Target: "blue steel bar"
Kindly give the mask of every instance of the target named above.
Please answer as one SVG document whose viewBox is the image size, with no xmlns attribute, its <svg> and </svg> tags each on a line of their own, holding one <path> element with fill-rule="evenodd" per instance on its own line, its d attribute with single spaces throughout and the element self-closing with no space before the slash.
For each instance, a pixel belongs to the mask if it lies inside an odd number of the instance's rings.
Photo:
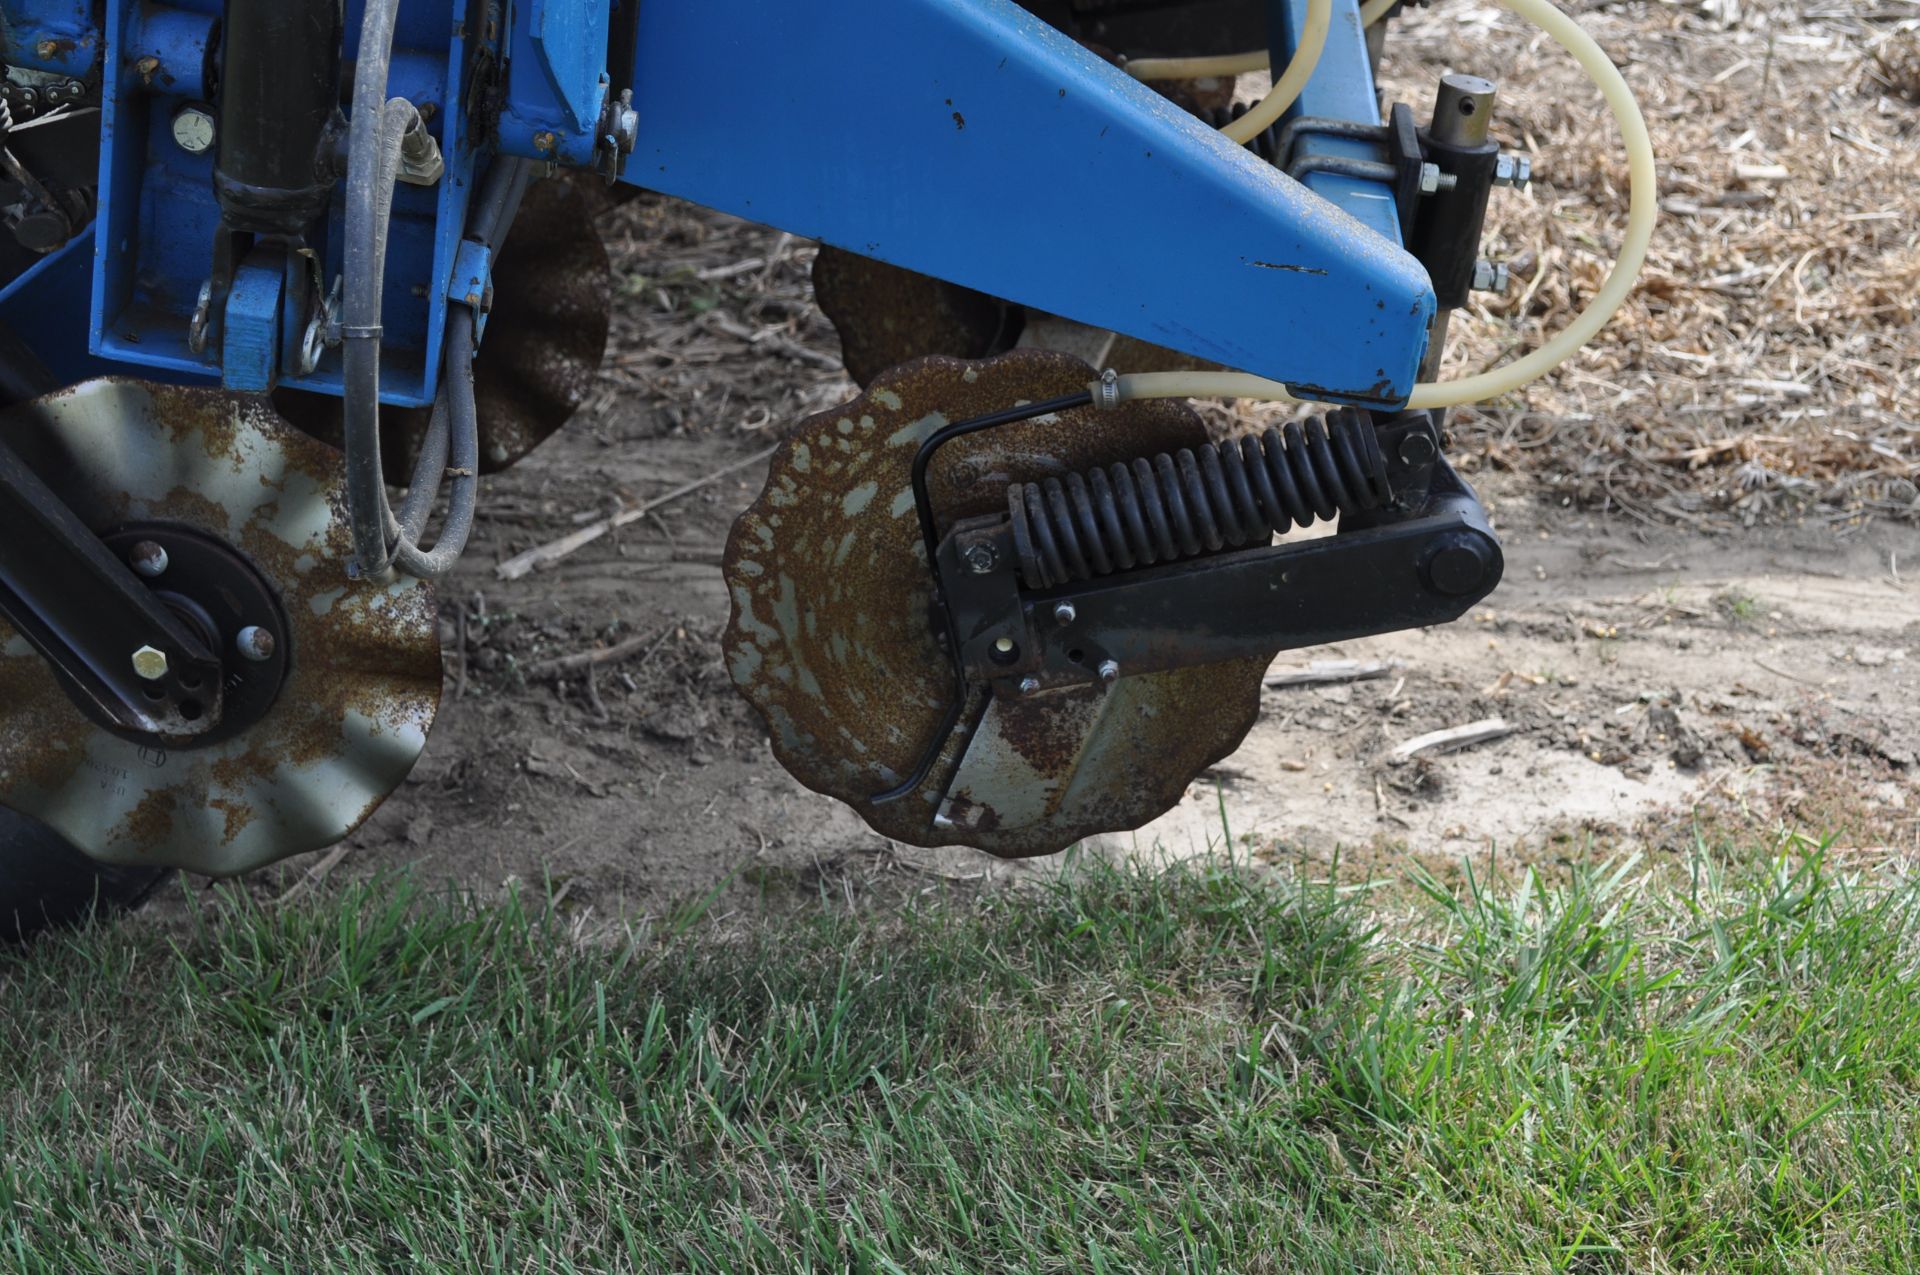
<svg viewBox="0 0 1920 1275">
<path fill-rule="evenodd" d="M 1332 0 L 1332 21 L 1320 64 L 1284 119 L 1307 117 L 1340 119 L 1370 125 L 1382 123 L 1363 26 L 1359 18 L 1359 0 Z M 1398 208 L 1390 184 L 1325 173 L 1307 173 L 1304 183 L 1308 188 L 1334 202 L 1395 244 L 1402 243 Z M 1272 65 L 1279 68 L 1290 62 L 1304 29 L 1305 6 L 1292 0 L 1268 0 L 1270 30 L 1277 36 L 1271 50 Z M 1330 157 L 1379 160 L 1378 148 L 1362 141 L 1309 134 L 1300 140 L 1296 154 L 1301 158 Z"/>
<path fill-rule="evenodd" d="M 1435 302 L 1424 270 L 1390 238 L 1273 169 L 1006 0 L 822 0 L 802 6 L 754 0 L 650 0 L 638 10 L 635 84 L 641 131 L 626 180 L 1042 309 L 1277 379 L 1313 396 L 1396 406 L 1413 386 Z M 1348 0 L 1345 34 L 1330 41 L 1317 83 L 1372 92 L 1364 46 Z M 1360 191 L 1360 207 L 1371 216 L 1372 192 Z"/>
</svg>

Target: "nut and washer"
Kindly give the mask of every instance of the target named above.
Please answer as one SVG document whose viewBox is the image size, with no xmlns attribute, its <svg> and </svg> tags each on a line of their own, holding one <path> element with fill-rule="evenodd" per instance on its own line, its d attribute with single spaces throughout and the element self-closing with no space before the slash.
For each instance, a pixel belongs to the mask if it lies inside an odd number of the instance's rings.
<svg viewBox="0 0 1920 1275">
<path fill-rule="evenodd" d="M 169 556 L 163 546 L 151 541 L 140 541 L 133 546 L 129 555 L 129 563 L 134 572 L 144 578 L 153 579 L 165 573 L 169 565 Z"/>
<path fill-rule="evenodd" d="M 1503 263 L 1496 263 L 1485 260 L 1481 260 L 1476 263 L 1471 286 L 1474 291 L 1501 293 L 1507 292 L 1510 282 L 1509 268 Z"/>
<path fill-rule="evenodd" d="M 997 552 L 990 541 L 980 540 L 966 546 L 962 552 L 962 558 L 970 571 L 976 574 L 985 574 L 991 572 L 997 564 Z"/>
<path fill-rule="evenodd" d="M 235 639 L 235 649 L 243 658 L 252 662 L 263 662 L 271 659 L 275 650 L 275 639 L 271 632 L 259 626 L 246 626 L 239 631 Z"/>
<path fill-rule="evenodd" d="M 1062 601 L 1053 608 L 1053 617 L 1056 623 L 1062 626 L 1070 625 L 1077 619 L 1077 612 L 1073 605 L 1069 602 Z"/>
<path fill-rule="evenodd" d="M 1019 690 L 1024 695 L 1034 695 L 1041 689 L 1041 682 L 1037 677 L 1029 675 L 1023 678 L 1019 684 Z"/>
<path fill-rule="evenodd" d="M 1502 154 L 1497 159 L 1492 185 L 1523 190 L 1532 180 L 1531 158 L 1525 156 Z"/>
<path fill-rule="evenodd" d="M 1121 671 L 1120 666 L 1116 661 L 1109 659 L 1102 662 L 1098 667 L 1097 672 L 1102 682 L 1110 685 L 1117 681 Z"/>
<path fill-rule="evenodd" d="M 165 677 L 170 669 L 167 655 L 162 651 L 149 645 L 144 645 L 133 653 L 132 660 L 133 667 L 137 675 L 144 680 L 157 681 Z"/>
</svg>

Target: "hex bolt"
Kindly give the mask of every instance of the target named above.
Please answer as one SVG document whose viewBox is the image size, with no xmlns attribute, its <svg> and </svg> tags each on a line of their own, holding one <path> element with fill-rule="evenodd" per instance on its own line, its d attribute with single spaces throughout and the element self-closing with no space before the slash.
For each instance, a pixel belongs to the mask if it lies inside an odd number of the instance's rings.
<svg viewBox="0 0 1920 1275">
<path fill-rule="evenodd" d="M 217 137 L 217 126 L 213 114 L 203 107 L 189 105 L 178 111 L 173 117 L 171 124 L 171 134 L 177 146 L 186 153 L 196 155 L 204 154 L 212 149 Z"/>
<path fill-rule="evenodd" d="M 1077 612 L 1073 605 L 1069 602 L 1062 601 L 1056 605 L 1053 611 L 1053 616 L 1057 624 L 1064 626 L 1071 625 L 1077 617 Z"/>
<path fill-rule="evenodd" d="M 1037 677 L 1031 675 L 1023 677 L 1019 684 L 1020 692 L 1024 695 L 1035 695 L 1041 688 L 1041 682 Z"/>
<path fill-rule="evenodd" d="M 1510 282 L 1509 268 L 1503 263 L 1496 263 L 1485 260 L 1480 260 L 1476 264 L 1471 285 L 1474 291 L 1501 293 L 1507 292 Z"/>
<path fill-rule="evenodd" d="M 1420 172 L 1420 190 L 1423 195 L 1432 195 L 1445 191 L 1453 191 L 1457 186 L 1458 180 L 1456 175 L 1443 172 L 1435 163 L 1423 163 Z"/>
<path fill-rule="evenodd" d="M 169 565 L 169 556 L 163 546 L 151 541 L 140 541 L 133 546 L 129 555 L 129 563 L 136 574 L 148 579 L 156 578 L 165 573 Z"/>
<path fill-rule="evenodd" d="M 1401 441 L 1398 448 L 1398 458 L 1406 465 L 1417 468 L 1431 463 L 1435 456 L 1436 450 L 1432 436 L 1419 430 L 1408 434 Z"/>
<path fill-rule="evenodd" d="M 1121 673 L 1120 665 L 1111 658 L 1102 662 L 1098 667 L 1097 672 L 1102 682 L 1110 685 L 1117 681 Z"/>
<path fill-rule="evenodd" d="M 236 650 L 244 659 L 254 662 L 263 662 L 272 658 L 275 650 L 275 639 L 271 632 L 259 626 L 246 626 L 240 630 L 235 639 Z"/>
<path fill-rule="evenodd" d="M 984 540 L 980 540 L 967 545 L 963 551 L 963 559 L 971 572 L 978 574 L 986 574 L 993 570 L 997 562 L 997 554 L 991 542 Z"/>
<path fill-rule="evenodd" d="M 144 645 L 133 653 L 132 660 L 133 668 L 139 677 L 148 681 L 158 681 L 167 675 L 169 668 L 168 658 L 164 652 L 149 645 Z"/>
<path fill-rule="evenodd" d="M 1532 167 L 1530 158 L 1525 156 L 1502 154 L 1497 159 L 1492 185 L 1524 190 L 1532 181 Z"/>
</svg>

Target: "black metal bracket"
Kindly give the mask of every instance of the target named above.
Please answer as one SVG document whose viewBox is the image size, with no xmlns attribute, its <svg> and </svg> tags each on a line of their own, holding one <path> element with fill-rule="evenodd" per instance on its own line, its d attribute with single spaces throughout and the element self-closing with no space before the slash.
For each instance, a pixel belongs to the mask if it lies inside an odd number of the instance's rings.
<svg viewBox="0 0 1920 1275">
<path fill-rule="evenodd" d="M 954 686 L 948 709 L 911 776 L 869 800 L 876 805 L 901 800 L 923 785 L 964 714 L 970 681 L 986 684 L 997 697 L 1031 694 L 1055 686 L 1191 666 L 1452 621 L 1490 594 L 1503 573 L 1503 555 L 1478 499 L 1441 456 L 1438 432 L 1428 412 L 1410 412 L 1375 424 L 1394 500 L 1365 519 L 1348 519 L 1334 537 L 1222 553 L 1162 567 L 1123 572 L 1047 592 L 1022 589 L 1018 553 L 1006 514 L 958 521 L 940 534 L 925 479 L 932 456 L 952 438 L 1042 414 L 1087 405 L 1091 396 L 1078 395 L 949 425 L 925 439 L 915 456 L 911 484 L 935 591 L 929 615 L 953 664 Z"/>
<path fill-rule="evenodd" d="M 1502 578 L 1503 554 L 1477 498 L 1440 455 L 1439 440 L 1429 414 L 1414 411 L 1378 425 L 1395 501 L 1367 518 L 1346 518 L 1336 536 L 1250 548 L 1111 575 L 1053 590 L 1022 588 L 1012 534 L 1004 516 L 969 519 L 951 527 L 935 555 L 951 651 L 966 680 L 989 685 L 998 696 L 1030 695 L 1050 688 L 1197 665 L 1452 621 L 1486 597 Z"/>
<path fill-rule="evenodd" d="M 1302 116 L 1290 120 L 1277 134 L 1274 164 L 1298 181 L 1313 173 L 1328 173 L 1393 185 L 1403 242 L 1410 241 L 1423 202 L 1422 177 L 1426 160 L 1422 139 L 1410 107 L 1403 103 L 1394 103 L 1385 124 L 1373 125 L 1338 118 Z M 1332 156 L 1297 157 L 1299 142 L 1309 135 L 1364 142 L 1377 148 L 1379 158 L 1372 160 Z"/>
<path fill-rule="evenodd" d="M 206 635 L 197 632 L 190 613 L 172 607 L 128 567 L 4 442 L 0 442 L 0 583 L 0 613 L 59 671 L 82 704 L 104 721 L 121 730 L 172 738 L 201 736 L 220 726 L 225 698 L 221 659 Z"/>
<path fill-rule="evenodd" d="M 1041 687 L 1176 669 L 1449 622 L 1463 615 L 1493 591 L 1503 573 L 1503 554 L 1477 500 L 1443 467 L 1446 490 L 1437 490 L 1419 517 L 1334 536 L 1229 553 L 1126 576 L 1109 577 L 1068 592 L 1022 601 L 1036 632 Z M 1001 694 L 1021 691 L 1001 680 Z"/>
</svg>

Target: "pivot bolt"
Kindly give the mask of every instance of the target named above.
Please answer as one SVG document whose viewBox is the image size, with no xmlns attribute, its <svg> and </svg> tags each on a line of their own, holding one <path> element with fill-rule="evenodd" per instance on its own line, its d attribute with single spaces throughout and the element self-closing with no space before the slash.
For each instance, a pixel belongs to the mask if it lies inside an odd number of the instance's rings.
<svg viewBox="0 0 1920 1275">
<path fill-rule="evenodd" d="M 157 578 L 167 571 L 169 564 L 169 556 L 163 546 L 151 541 L 140 541 L 133 546 L 129 555 L 130 564 L 135 573 L 147 579 Z"/>
<path fill-rule="evenodd" d="M 1019 684 L 1020 692 L 1024 695 L 1035 695 L 1041 688 L 1041 682 L 1037 677 L 1030 675 L 1023 678 Z"/>
<path fill-rule="evenodd" d="M 1441 594 L 1458 597 L 1472 593 L 1482 586 L 1492 565 L 1492 561 L 1485 546 L 1478 538 L 1463 535 L 1454 537 L 1441 545 L 1429 556 L 1426 567 L 1429 586 Z"/>
<path fill-rule="evenodd" d="M 263 662 L 271 659 L 275 650 L 275 640 L 273 634 L 260 626 L 246 626 L 240 630 L 235 639 L 236 650 L 243 658 L 253 662 Z"/>
<path fill-rule="evenodd" d="M 1432 462 L 1437 452 L 1431 435 L 1421 431 L 1408 433 L 1401 441 L 1398 448 L 1398 456 L 1402 463 L 1415 468 L 1424 466 Z"/>
<path fill-rule="evenodd" d="M 182 108 L 172 117 L 171 134 L 175 142 L 184 152 L 194 155 L 204 154 L 213 148 L 217 135 L 216 122 L 212 113 L 203 107 L 190 105 Z"/>
<path fill-rule="evenodd" d="M 133 653 L 132 658 L 133 667 L 137 675 L 144 680 L 157 681 L 165 677 L 169 669 L 168 657 L 164 652 L 149 645 L 144 645 Z"/>
<path fill-rule="evenodd" d="M 977 574 L 986 574 L 993 570 L 997 562 L 997 552 L 990 541 L 978 540 L 968 545 L 963 551 L 963 559 L 971 572 Z"/>
<path fill-rule="evenodd" d="M 1493 186 L 1517 189 L 1524 189 L 1530 184 L 1532 177 L 1531 159 L 1525 156 L 1502 154 L 1497 158 L 1493 181 Z"/>
<path fill-rule="evenodd" d="M 1501 293 L 1507 292 L 1510 282 L 1509 268 L 1503 263 L 1496 263 L 1485 260 L 1480 260 L 1476 264 L 1471 285 L 1474 291 Z"/>
<path fill-rule="evenodd" d="M 1118 680 L 1121 670 L 1120 665 L 1111 658 L 1102 662 L 1098 667 L 1097 671 L 1100 678 L 1103 683 L 1110 685 Z"/>
<path fill-rule="evenodd" d="M 1071 625 L 1077 617 L 1077 611 L 1071 603 L 1062 601 L 1056 605 L 1053 612 L 1053 616 L 1057 624 L 1064 626 Z"/>
<path fill-rule="evenodd" d="M 1456 175 L 1443 172 L 1437 165 L 1429 162 L 1422 164 L 1420 172 L 1420 190 L 1423 195 L 1433 195 L 1441 192 L 1454 190 L 1457 186 L 1458 180 Z"/>
</svg>

